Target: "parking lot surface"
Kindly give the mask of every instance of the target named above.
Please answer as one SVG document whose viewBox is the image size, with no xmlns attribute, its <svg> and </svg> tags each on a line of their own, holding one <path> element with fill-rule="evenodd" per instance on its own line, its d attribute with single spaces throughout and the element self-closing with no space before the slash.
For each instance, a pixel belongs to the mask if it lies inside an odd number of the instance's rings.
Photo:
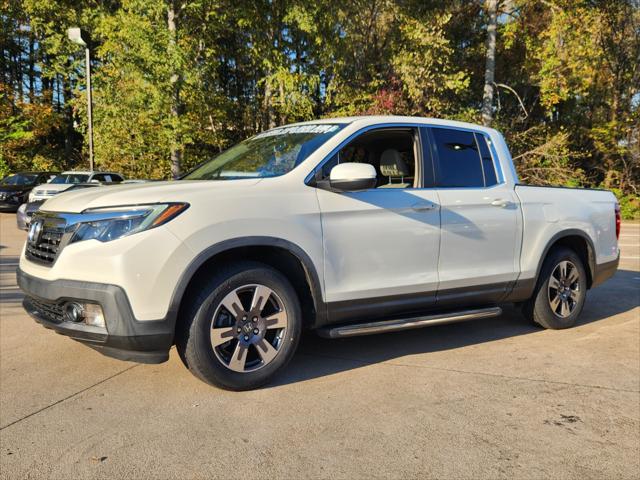
<svg viewBox="0 0 640 480">
<path fill-rule="evenodd" d="M 16 230 L 14 215 L 0 214 L 0 478 L 345 478 L 638 478 L 640 471 L 640 223 L 624 223 L 621 236 L 622 261 L 615 277 L 589 294 L 581 319 L 574 329 L 548 332 L 526 322 L 513 307 L 497 318 L 383 335 L 336 340 L 305 336 L 292 362 L 273 384 L 253 392 L 235 393 L 214 389 L 191 376 L 172 349 L 170 361 L 160 365 L 141 365 L 109 359 L 80 344 L 40 327 L 23 312 L 15 278 L 18 256 L 27 233 Z"/>
</svg>

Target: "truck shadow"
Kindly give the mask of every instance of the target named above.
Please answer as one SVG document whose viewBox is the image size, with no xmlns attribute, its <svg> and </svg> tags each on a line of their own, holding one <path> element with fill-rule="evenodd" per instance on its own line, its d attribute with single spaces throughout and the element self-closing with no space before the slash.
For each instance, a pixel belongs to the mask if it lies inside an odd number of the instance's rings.
<svg viewBox="0 0 640 480">
<path fill-rule="evenodd" d="M 541 328 L 528 322 L 516 307 L 508 305 L 501 316 L 496 318 L 423 328 L 416 330 L 335 340 L 324 339 L 310 333 L 304 336 L 297 353 L 292 362 L 276 379 L 270 386 L 284 385 L 322 377 L 412 355 L 450 350 L 540 332 Z M 595 289 L 590 291 L 582 314 L 576 326 L 583 325 L 607 319 L 612 316 L 624 313 L 640 306 L 640 272 L 620 270 L 612 279 Z"/>
</svg>

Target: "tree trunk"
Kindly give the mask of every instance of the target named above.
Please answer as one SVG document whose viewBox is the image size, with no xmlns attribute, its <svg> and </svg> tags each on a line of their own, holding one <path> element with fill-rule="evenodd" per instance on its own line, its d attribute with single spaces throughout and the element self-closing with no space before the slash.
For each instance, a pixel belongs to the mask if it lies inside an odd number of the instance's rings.
<svg viewBox="0 0 640 480">
<path fill-rule="evenodd" d="M 285 101 L 286 95 L 285 97 L 284 81 L 281 77 L 279 80 L 280 109 L 279 116 L 279 125 L 282 125 L 286 123 L 286 120 L 284 112 L 285 106 Z"/>
<path fill-rule="evenodd" d="M 41 81 L 42 85 L 41 90 L 41 95 L 43 100 L 48 102 L 53 103 L 53 98 L 51 94 L 52 90 L 52 82 L 48 76 L 41 75 Z M 45 54 L 41 58 L 42 66 L 43 70 L 50 67 L 49 56 Z"/>
<path fill-rule="evenodd" d="M 498 0 L 487 0 L 487 18 L 488 16 L 486 47 L 485 79 L 482 106 L 482 121 L 484 126 L 490 126 L 493 119 L 493 106 L 496 51 L 497 12 L 498 8 Z"/>
<path fill-rule="evenodd" d="M 180 177 L 182 158 L 182 150 L 179 137 L 180 103 L 180 76 L 175 65 L 175 51 L 177 42 L 176 19 L 176 0 L 169 0 L 168 4 L 167 15 L 168 22 L 167 25 L 170 36 L 170 40 L 169 52 L 170 60 L 174 66 L 174 71 L 170 79 L 172 91 L 171 108 L 171 113 L 173 124 L 174 134 L 171 143 L 171 150 L 170 154 L 171 160 L 171 174 L 174 179 Z"/>
<path fill-rule="evenodd" d="M 28 74 L 29 94 L 29 99 L 30 103 L 35 103 L 35 50 L 34 46 L 35 40 L 31 31 L 28 38 L 29 46 L 29 54 L 28 58 L 29 66 Z"/>
<path fill-rule="evenodd" d="M 264 125 L 265 129 L 271 129 L 276 126 L 275 117 L 275 113 L 273 108 L 272 99 L 272 90 L 271 83 L 269 78 L 271 74 L 267 73 L 264 91 L 263 108 L 265 119 Z"/>
<path fill-rule="evenodd" d="M 64 100 L 64 116 L 65 128 L 64 141 L 65 167 L 67 167 L 66 163 L 70 162 L 74 158 L 75 148 L 75 141 L 74 114 L 72 106 L 69 100 L 72 96 L 72 88 L 70 78 L 67 76 L 62 76 L 62 88 Z M 67 71 L 71 71 L 71 67 L 70 62 L 67 62 Z"/>
</svg>

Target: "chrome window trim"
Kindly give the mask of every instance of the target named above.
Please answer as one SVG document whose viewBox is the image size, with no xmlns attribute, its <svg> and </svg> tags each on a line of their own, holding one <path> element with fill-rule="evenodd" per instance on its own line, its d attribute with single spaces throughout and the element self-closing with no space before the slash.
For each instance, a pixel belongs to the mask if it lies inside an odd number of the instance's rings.
<svg viewBox="0 0 640 480">
<path fill-rule="evenodd" d="M 387 122 L 363 127 L 350 135 L 329 152 L 310 172 L 305 178 L 304 183 L 308 186 L 319 170 L 340 150 L 358 136 L 372 130 L 387 128 L 439 128 L 455 130 L 481 135 L 484 137 L 490 151 L 496 174 L 497 184 L 486 187 L 444 187 L 440 186 L 428 187 L 420 187 L 416 189 L 477 189 L 486 190 L 506 184 L 505 176 L 491 137 L 486 133 L 477 129 L 464 127 L 439 125 L 431 123 L 416 123 L 410 122 L 388 123 Z M 424 168 L 424 162 L 425 156 L 424 152 L 425 146 L 421 144 L 422 150 L 422 168 Z M 409 187 L 415 190 L 416 187 Z M 430 162 L 433 163 L 433 157 Z"/>
</svg>

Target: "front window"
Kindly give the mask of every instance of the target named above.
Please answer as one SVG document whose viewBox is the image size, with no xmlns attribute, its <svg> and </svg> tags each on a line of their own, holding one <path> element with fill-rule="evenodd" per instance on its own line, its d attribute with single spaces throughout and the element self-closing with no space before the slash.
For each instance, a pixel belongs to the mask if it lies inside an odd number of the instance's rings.
<svg viewBox="0 0 640 480">
<path fill-rule="evenodd" d="M 31 185 L 35 183 L 38 176 L 37 174 L 15 174 L 7 177 L 1 180 L 0 184 L 5 185 Z"/>
<path fill-rule="evenodd" d="M 87 181 L 90 175 L 84 174 L 63 174 L 57 176 L 52 180 L 48 183 L 57 184 L 74 184 L 83 183 Z"/>
<path fill-rule="evenodd" d="M 280 176 L 289 172 L 301 163 L 324 143 L 342 129 L 344 125 L 332 124 L 306 124 L 304 125 L 280 127 L 259 134 L 238 144 L 198 167 L 182 178 L 186 180 L 223 180 L 247 178 L 263 178 Z"/>
<path fill-rule="evenodd" d="M 416 146 L 414 141 L 415 133 L 414 129 L 408 128 L 383 128 L 364 133 L 344 147 L 322 166 L 321 179 L 326 180 L 330 178 L 330 173 L 333 167 L 341 163 L 366 163 L 371 165 L 375 168 L 377 175 L 377 184 L 375 188 L 383 188 L 402 189 L 417 186 L 416 177 L 416 160 L 415 156 Z"/>
</svg>

